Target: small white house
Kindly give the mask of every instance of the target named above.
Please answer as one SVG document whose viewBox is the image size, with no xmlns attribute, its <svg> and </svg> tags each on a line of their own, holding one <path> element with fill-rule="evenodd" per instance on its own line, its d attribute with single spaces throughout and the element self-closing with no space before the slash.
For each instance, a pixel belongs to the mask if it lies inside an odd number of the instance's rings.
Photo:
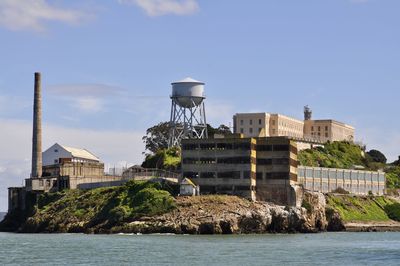
<svg viewBox="0 0 400 266">
<path fill-rule="evenodd" d="M 200 194 L 200 187 L 192 182 L 189 178 L 185 178 L 181 181 L 180 186 L 180 195 L 183 196 L 195 196 Z"/>
<path fill-rule="evenodd" d="M 100 162 L 99 158 L 90 152 L 84 149 L 74 148 L 61 145 L 57 143 L 52 146 L 42 153 L 43 166 L 53 165 L 63 162 L 61 161 L 82 162 Z"/>
</svg>

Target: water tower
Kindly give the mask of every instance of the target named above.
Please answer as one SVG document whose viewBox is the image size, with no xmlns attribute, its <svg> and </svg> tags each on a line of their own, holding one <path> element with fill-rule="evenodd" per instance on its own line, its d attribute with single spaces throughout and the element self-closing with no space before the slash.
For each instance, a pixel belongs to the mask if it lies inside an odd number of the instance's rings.
<svg viewBox="0 0 400 266">
<path fill-rule="evenodd" d="M 206 119 L 204 100 L 205 99 L 204 90 L 204 83 L 190 78 L 183 79 L 183 80 L 171 83 L 172 87 L 172 93 L 171 97 L 172 103 L 170 121 L 170 126 L 169 147 L 178 146 L 180 145 L 182 139 L 192 138 L 197 139 L 208 138 Z"/>
</svg>

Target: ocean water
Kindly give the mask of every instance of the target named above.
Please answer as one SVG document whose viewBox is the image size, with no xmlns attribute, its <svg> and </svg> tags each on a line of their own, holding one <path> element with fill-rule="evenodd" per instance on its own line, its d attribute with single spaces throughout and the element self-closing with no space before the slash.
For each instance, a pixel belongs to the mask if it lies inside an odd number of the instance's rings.
<svg viewBox="0 0 400 266">
<path fill-rule="evenodd" d="M 225 236 L 155 235 L 94 235 L 72 234 L 16 234 L 0 233 L 0 265 L 231 265 L 367 265 L 400 265 L 400 233 L 331 233 L 284 235 L 259 235 Z"/>
</svg>

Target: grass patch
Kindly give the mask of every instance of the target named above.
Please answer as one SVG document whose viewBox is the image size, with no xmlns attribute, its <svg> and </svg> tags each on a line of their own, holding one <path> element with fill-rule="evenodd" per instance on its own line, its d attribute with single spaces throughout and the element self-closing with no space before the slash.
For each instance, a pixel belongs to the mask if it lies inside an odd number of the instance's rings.
<svg viewBox="0 0 400 266">
<path fill-rule="evenodd" d="M 308 166 L 316 167 L 337 168 L 349 169 L 354 165 L 362 165 L 367 166 L 367 162 L 360 147 L 356 145 L 349 142 L 342 141 L 340 142 L 325 143 L 325 147 L 318 147 L 314 149 L 307 149 L 299 152 L 298 157 L 301 165 Z"/>
<path fill-rule="evenodd" d="M 400 214 L 399 212 L 400 208 L 396 205 L 394 201 L 383 196 L 377 197 L 366 197 L 343 195 L 327 195 L 327 203 L 328 207 L 337 211 L 345 222 L 358 221 L 388 221 L 395 218 L 396 214 Z M 393 214 L 390 213 L 389 210 L 393 210 Z M 395 207 L 389 207 L 395 205 Z"/>
<path fill-rule="evenodd" d="M 45 193 L 40 197 L 37 212 L 31 219 L 31 223 L 35 224 L 39 227 L 45 224 L 49 228 L 56 228 L 61 231 L 68 231 L 67 228 L 72 224 L 82 224 L 87 228 L 96 228 L 96 226 L 104 228 L 109 228 L 145 216 L 153 216 L 167 212 L 175 208 L 175 201 L 168 191 L 164 190 L 161 184 L 141 181 L 129 181 L 124 186 L 116 187 L 101 188 L 90 190 L 70 190 L 58 193 Z"/>
<path fill-rule="evenodd" d="M 301 206 L 306 209 L 308 213 L 311 213 L 313 208 L 312 209 L 312 205 L 308 202 L 304 200 L 303 199 L 302 204 Z"/>
</svg>

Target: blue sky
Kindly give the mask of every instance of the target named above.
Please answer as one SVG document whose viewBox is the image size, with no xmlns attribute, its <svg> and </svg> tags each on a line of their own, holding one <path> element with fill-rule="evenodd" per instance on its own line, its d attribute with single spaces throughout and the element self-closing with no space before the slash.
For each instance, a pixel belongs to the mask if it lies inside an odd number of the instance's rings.
<svg viewBox="0 0 400 266">
<path fill-rule="evenodd" d="M 33 72 L 42 71 L 43 94 L 44 149 L 56 142 L 67 145 L 87 148 L 99 156 L 109 165 L 120 165 L 140 163 L 143 149 L 141 138 L 146 128 L 169 119 L 170 105 L 170 82 L 189 76 L 206 82 L 206 105 L 208 120 L 214 125 L 229 124 L 234 113 L 256 111 L 279 113 L 301 118 L 303 105 L 310 104 L 316 119 L 332 118 L 356 126 L 356 138 L 371 148 L 381 149 L 392 161 L 400 154 L 400 124 L 396 123 L 400 114 L 398 103 L 400 96 L 400 30 L 400 2 L 396 0 L 190 0 L 109 0 L 105 1 L 85 0 L 0 0 L 0 210 L 6 210 L 6 187 L 20 185 L 23 178 L 29 176 L 33 81 Z"/>
</svg>

